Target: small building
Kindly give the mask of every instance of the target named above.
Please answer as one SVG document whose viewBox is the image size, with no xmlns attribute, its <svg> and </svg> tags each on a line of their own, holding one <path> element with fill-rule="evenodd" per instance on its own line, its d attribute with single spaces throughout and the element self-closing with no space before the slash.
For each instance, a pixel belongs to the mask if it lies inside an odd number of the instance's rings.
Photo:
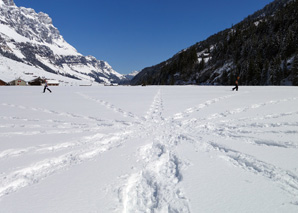
<svg viewBox="0 0 298 213">
<path fill-rule="evenodd" d="M 55 80 L 47 80 L 48 86 L 59 86 L 59 81 Z"/>
<path fill-rule="evenodd" d="M 11 80 L 8 84 L 10 85 L 19 86 L 26 86 L 27 84 L 28 83 L 24 80 L 20 78 L 16 79 L 12 81 Z"/>
<path fill-rule="evenodd" d="M 118 86 L 118 83 L 105 83 L 104 86 Z"/>
<path fill-rule="evenodd" d="M 44 80 L 42 78 L 38 77 L 33 79 L 29 81 L 28 80 L 28 84 L 32 86 L 41 86 L 44 82 Z"/>
<path fill-rule="evenodd" d="M 0 79 L 0 86 L 6 86 L 8 84 L 6 82 Z"/>
</svg>

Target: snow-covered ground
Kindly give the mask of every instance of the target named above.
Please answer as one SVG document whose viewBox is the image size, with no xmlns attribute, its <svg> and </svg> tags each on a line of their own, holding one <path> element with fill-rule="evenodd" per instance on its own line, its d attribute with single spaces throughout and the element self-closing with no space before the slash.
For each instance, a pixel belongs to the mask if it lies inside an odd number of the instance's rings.
<svg viewBox="0 0 298 213">
<path fill-rule="evenodd" d="M 50 87 L 53 93 L 42 93 L 43 87 L 0 87 L 0 212 L 56 213 L 109 212 L 213 212 L 298 212 L 298 87 L 240 87 L 239 92 L 232 92 L 230 87 L 169 86 L 131 87 L 98 87 Z"/>
</svg>

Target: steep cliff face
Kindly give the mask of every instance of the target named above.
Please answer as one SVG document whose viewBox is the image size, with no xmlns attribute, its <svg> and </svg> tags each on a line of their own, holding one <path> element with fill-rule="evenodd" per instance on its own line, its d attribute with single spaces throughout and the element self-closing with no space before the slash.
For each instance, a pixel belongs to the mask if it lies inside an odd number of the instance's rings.
<svg viewBox="0 0 298 213">
<path fill-rule="evenodd" d="M 76 79 L 86 80 L 98 82 L 119 82 L 125 78 L 124 76 L 116 72 L 112 68 L 107 62 L 99 60 L 91 56 L 84 56 L 78 53 L 76 49 L 65 41 L 57 28 L 53 26 L 51 18 L 46 14 L 42 12 L 36 13 L 33 9 L 21 7 L 17 7 L 12 0 L 0 0 L 0 56 L 5 57 L 20 63 L 24 63 L 38 68 L 50 73 L 62 75 Z"/>
<path fill-rule="evenodd" d="M 15 4 L 13 0 L 2 0 L 3 3 L 8 6 L 15 6 Z M 1 0 L 0 3 L 1 5 Z"/>
</svg>

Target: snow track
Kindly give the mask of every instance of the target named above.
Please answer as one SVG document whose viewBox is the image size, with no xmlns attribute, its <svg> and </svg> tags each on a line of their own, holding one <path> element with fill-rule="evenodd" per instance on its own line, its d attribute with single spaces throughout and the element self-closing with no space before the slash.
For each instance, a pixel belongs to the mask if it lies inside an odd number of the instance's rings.
<svg viewBox="0 0 298 213">
<path fill-rule="evenodd" d="M 147 134 L 153 136 L 151 142 L 139 149 L 139 161 L 142 165 L 142 169 L 140 172 L 133 174 L 127 178 L 127 183 L 122 188 L 120 196 L 120 199 L 123 203 L 123 212 L 190 212 L 188 200 L 184 195 L 183 191 L 179 185 L 179 183 L 183 178 L 181 170 L 185 169 L 186 165 L 177 155 L 175 149 L 178 142 L 176 135 L 172 126 L 165 122 L 162 114 L 163 110 L 163 103 L 161 91 L 159 90 L 155 96 L 149 110 L 146 114 L 146 122 L 144 122 L 142 129 L 147 132 Z"/>
<path fill-rule="evenodd" d="M 69 106 L 46 106 L 42 104 L 19 103 L 9 98 L 0 103 L 0 139 L 2 144 L 0 148 L 0 210 L 2 201 L 19 193 L 25 188 L 38 185 L 48 178 L 66 173 L 72 169 L 102 158 L 120 149 L 134 150 L 126 154 L 128 159 L 134 159 L 130 171 L 119 171 L 118 176 L 108 182 L 106 190 L 114 196 L 113 204 L 117 199 L 118 203 L 108 210 L 96 209 L 101 212 L 108 212 L 112 209 L 116 212 L 152 212 L 156 213 L 171 212 L 196 212 L 201 203 L 194 203 L 185 182 L 188 178 L 189 171 L 194 169 L 204 173 L 204 168 L 196 168 L 198 163 L 190 160 L 208 154 L 212 162 L 217 159 L 230 170 L 241 172 L 255 178 L 254 181 L 266 181 L 272 190 L 282 191 L 286 197 L 283 205 L 297 206 L 298 188 L 298 168 L 296 163 L 298 152 L 298 113 L 297 109 L 298 101 L 297 94 L 293 93 L 265 98 L 260 96 L 254 100 L 254 89 L 236 93 L 221 92 L 212 87 L 217 93 L 202 93 L 202 97 L 179 106 L 176 97 L 171 99 L 173 92 L 170 87 L 151 87 L 144 91 L 147 97 L 135 104 L 141 103 L 138 110 L 131 110 L 121 102 L 114 101 L 105 94 L 77 90 L 71 93 L 71 98 L 83 103 L 80 109 L 67 110 Z M 192 147 L 194 157 L 181 152 L 187 146 Z M 198 91 L 201 87 L 192 87 Z M 182 99 L 184 95 L 176 95 Z M 239 98 L 244 101 L 238 103 Z"/>
</svg>

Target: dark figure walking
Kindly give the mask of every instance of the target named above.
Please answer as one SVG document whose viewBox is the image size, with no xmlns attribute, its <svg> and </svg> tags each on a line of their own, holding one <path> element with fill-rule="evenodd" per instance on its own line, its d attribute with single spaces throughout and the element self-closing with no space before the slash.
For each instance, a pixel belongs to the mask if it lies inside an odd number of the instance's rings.
<svg viewBox="0 0 298 213">
<path fill-rule="evenodd" d="M 45 93 L 46 89 L 51 93 L 52 92 L 48 87 L 47 80 L 45 80 L 44 90 L 43 93 Z"/>
<path fill-rule="evenodd" d="M 239 77 L 237 77 L 237 80 L 235 82 L 235 87 L 232 89 L 234 92 L 235 88 L 237 92 L 238 90 L 238 83 Z"/>
</svg>

